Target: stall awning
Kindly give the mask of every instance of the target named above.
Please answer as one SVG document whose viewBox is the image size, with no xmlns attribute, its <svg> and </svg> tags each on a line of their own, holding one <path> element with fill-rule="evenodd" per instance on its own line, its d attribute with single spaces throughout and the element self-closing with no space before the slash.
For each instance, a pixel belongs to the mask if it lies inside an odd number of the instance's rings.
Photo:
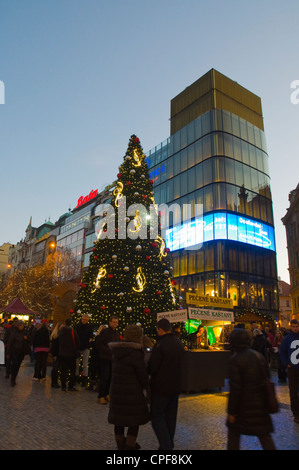
<svg viewBox="0 0 299 470">
<path fill-rule="evenodd" d="M 16 298 L 6 306 L 0 307 L 0 311 L 1 311 L 18 314 L 29 315 L 35 315 L 35 312 L 34 312 L 27 308 L 19 298 Z"/>
</svg>

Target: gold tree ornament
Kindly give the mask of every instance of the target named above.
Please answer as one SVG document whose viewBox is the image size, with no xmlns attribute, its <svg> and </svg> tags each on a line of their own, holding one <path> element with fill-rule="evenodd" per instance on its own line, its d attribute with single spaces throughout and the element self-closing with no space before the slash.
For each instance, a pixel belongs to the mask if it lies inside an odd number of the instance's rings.
<svg viewBox="0 0 299 470">
<path fill-rule="evenodd" d="M 133 154 L 133 160 L 132 165 L 136 167 L 140 167 L 141 165 L 141 161 L 136 150 L 137 149 L 134 149 Z"/>
<path fill-rule="evenodd" d="M 123 183 L 122 183 L 119 181 L 118 180 L 116 188 L 114 189 L 113 194 L 115 197 L 115 206 L 118 207 L 119 207 L 119 202 L 120 200 L 123 196 L 122 192 L 123 190 Z"/>
<path fill-rule="evenodd" d="M 142 267 L 138 267 L 137 269 L 137 273 L 136 278 L 138 288 L 133 287 L 133 290 L 136 292 L 142 292 L 146 283 L 146 279 L 144 274 L 142 271 Z"/>
<path fill-rule="evenodd" d="M 97 275 L 94 285 L 95 286 L 93 290 L 92 289 L 92 293 L 96 291 L 96 289 L 100 288 L 100 280 L 105 277 L 107 273 L 106 268 L 105 270 L 106 265 L 102 266 L 104 267 L 101 267 Z"/>
</svg>

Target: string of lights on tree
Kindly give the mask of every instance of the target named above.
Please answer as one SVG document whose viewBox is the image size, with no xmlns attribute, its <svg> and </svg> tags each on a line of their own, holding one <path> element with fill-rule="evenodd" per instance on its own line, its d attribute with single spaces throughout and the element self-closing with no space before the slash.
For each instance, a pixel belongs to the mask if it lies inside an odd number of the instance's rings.
<svg viewBox="0 0 299 470">
<path fill-rule="evenodd" d="M 112 195 L 111 205 L 114 210 L 114 215 L 105 212 L 100 224 L 97 239 L 94 245 L 89 267 L 82 279 L 73 314 L 73 323 L 77 324 L 84 313 L 89 314 L 94 325 L 108 324 L 108 319 L 115 314 L 119 319 L 119 329 L 121 333 L 126 325 L 140 323 L 147 335 L 155 331 L 157 313 L 171 311 L 179 308 L 179 301 L 175 286 L 176 282 L 172 277 L 172 271 L 170 255 L 161 236 L 159 217 L 157 210 L 153 211 L 154 204 L 153 185 L 139 139 L 136 135 L 132 135 L 125 155 L 117 176 L 117 182 Z M 124 212 L 124 204 L 127 209 L 134 204 L 143 205 L 126 216 L 124 224 L 119 222 Z M 108 236 L 108 227 L 113 223 L 112 216 L 115 220 L 115 232 L 114 237 Z M 156 217 L 157 231 L 153 234 L 151 221 Z"/>
</svg>

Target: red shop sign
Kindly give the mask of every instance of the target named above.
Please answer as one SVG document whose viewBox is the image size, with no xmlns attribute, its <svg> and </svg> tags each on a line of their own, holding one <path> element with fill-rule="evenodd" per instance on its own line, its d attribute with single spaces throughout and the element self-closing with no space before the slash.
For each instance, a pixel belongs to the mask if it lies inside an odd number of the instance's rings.
<svg viewBox="0 0 299 470">
<path fill-rule="evenodd" d="M 78 200 L 76 208 L 88 202 L 97 196 L 98 192 L 98 190 L 91 190 L 91 192 L 86 196 L 85 197 L 81 196 Z"/>
</svg>

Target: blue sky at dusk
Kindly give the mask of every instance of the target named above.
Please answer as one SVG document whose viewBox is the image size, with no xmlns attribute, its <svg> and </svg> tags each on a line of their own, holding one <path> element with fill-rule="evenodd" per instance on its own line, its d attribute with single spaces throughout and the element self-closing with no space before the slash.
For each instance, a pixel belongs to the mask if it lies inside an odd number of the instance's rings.
<svg viewBox="0 0 299 470">
<path fill-rule="evenodd" d="M 298 44 L 299 2 L 291 0 L 286 2 L 262 0 L 242 1 L 158 0 L 50 0 L 0 0 L 0 80 L 5 84 L 5 104 L 0 104 L 1 208 L 0 244 L 5 242 L 16 243 L 23 237 L 31 215 L 33 225 L 38 226 L 48 219 L 54 222 L 70 208 L 74 208 L 79 197 L 95 189 L 101 190 L 115 179 L 131 134 L 138 134 L 144 153 L 170 136 L 170 100 L 213 67 L 261 97 L 268 150 L 276 232 L 278 272 L 282 279 L 289 282 L 285 230 L 281 220 L 289 204 L 287 195 L 298 185 L 298 144 L 299 104 L 291 104 L 291 82 L 299 79 Z"/>
</svg>

